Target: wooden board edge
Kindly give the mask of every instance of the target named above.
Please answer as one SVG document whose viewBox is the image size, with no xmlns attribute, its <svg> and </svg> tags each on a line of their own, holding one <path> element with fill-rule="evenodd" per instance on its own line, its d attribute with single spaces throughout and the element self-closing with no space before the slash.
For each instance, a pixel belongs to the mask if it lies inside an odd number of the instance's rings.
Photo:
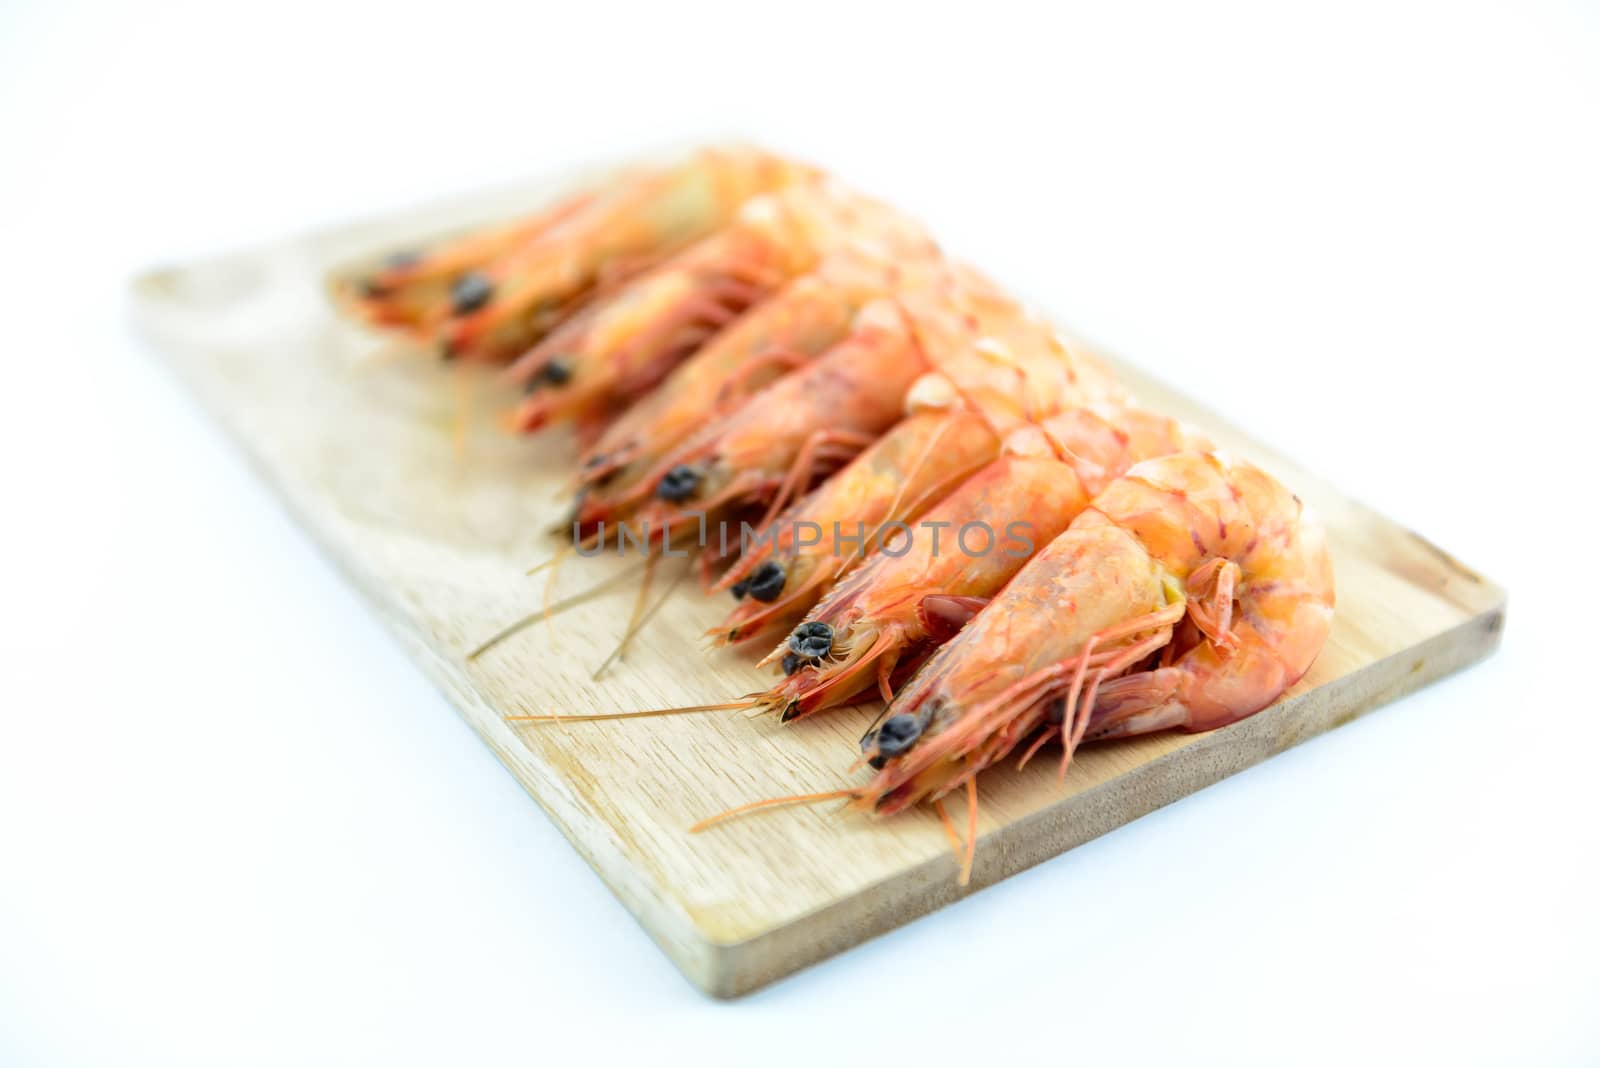
<svg viewBox="0 0 1600 1068">
<path fill-rule="evenodd" d="M 1498 601 L 1467 621 L 1341 679 L 1341 699 L 1337 708 L 1324 690 L 1310 690 L 1229 727 L 1195 736 L 1193 742 L 1134 770 L 980 837 L 970 886 L 957 887 L 955 860 L 945 855 L 784 926 L 735 944 L 711 944 L 706 981 L 690 976 L 709 996 L 726 999 L 742 996 L 1070 850 L 1487 658 L 1500 645 L 1507 600 L 1499 590 Z"/>
</svg>

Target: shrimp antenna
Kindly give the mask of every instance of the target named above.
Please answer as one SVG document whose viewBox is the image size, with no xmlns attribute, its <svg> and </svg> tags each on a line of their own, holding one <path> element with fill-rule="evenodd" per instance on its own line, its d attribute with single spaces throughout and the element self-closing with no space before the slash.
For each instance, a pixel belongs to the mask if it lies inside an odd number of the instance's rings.
<svg viewBox="0 0 1600 1068">
<path fill-rule="evenodd" d="M 951 848 L 957 864 L 962 864 L 965 853 L 964 847 L 957 833 L 953 822 L 944 804 L 942 799 L 934 799 L 933 806 L 940 820 L 942 829 Z"/>
<path fill-rule="evenodd" d="M 835 799 L 857 799 L 860 795 L 854 787 L 836 790 L 764 799 L 740 805 L 697 822 L 689 828 L 689 833 L 699 833 L 727 820 L 755 811 L 793 805 L 812 804 Z"/>
<path fill-rule="evenodd" d="M 562 543 L 551 557 L 527 569 L 525 575 L 532 576 L 553 567 L 557 567 L 575 551 L 587 551 L 591 556 L 604 545 L 605 528 L 603 521 L 599 529 L 589 535 Z M 563 524 L 551 529 L 550 533 L 559 535 L 566 529 Z"/>
<path fill-rule="evenodd" d="M 653 604 L 645 608 L 648 592 L 653 582 L 655 571 L 661 557 L 655 554 L 645 559 L 645 577 L 636 596 L 634 609 L 624 634 L 610 654 L 593 673 L 591 679 L 597 682 L 607 669 L 622 655 L 635 636 L 664 605 L 689 573 L 689 568 L 683 568 Z"/>
<path fill-rule="evenodd" d="M 530 577 L 557 566 L 578 547 L 575 543 L 565 543 L 558 547 L 553 555 L 540 563 L 527 569 L 524 574 Z"/>
<path fill-rule="evenodd" d="M 935 447 L 946 435 L 954 424 L 946 419 L 928 439 L 912 464 L 906 471 L 896 489 L 896 493 L 886 513 L 886 517 L 892 518 L 900 509 L 906 491 L 929 460 Z"/>
<path fill-rule="evenodd" d="M 556 645 L 557 637 L 553 622 L 555 614 L 553 600 L 558 581 L 561 564 L 565 561 L 576 548 L 563 546 L 552 559 L 543 588 L 541 603 L 541 615 L 545 624 L 548 638 L 552 646 Z"/>
<path fill-rule="evenodd" d="M 1060 731 L 1056 726 L 1050 726 L 1041 732 L 1025 752 L 1015 768 L 1018 772 L 1022 771 L 1031 760 L 1044 745 Z"/>
<path fill-rule="evenodd" d="M 622 637 L 610 653 L 591 674 L 592 681 L 598 681 L 611 664 L 620 657 L 643 624 L 649 595 L 659 563 L 659 557 L 651 553 L 644 560 L 645 569 L 643 578 L 637 589 L 632 609 Z"/>
<path fill-rule="evenodd" d="M 540 620 L 545 620 L 573 608 L 578 607 L 635 574 L 645 564 L 641 562 L 625 569 L 587 589 L 553 604 L 547 604 L 538 611 L 522 617 L 507 626 L 467 654 L 467 660 L 472 661 Z"/>
<path fill-rule="evenodd" d="M 544 722 L 553 723 L 605 721 L 716 711 L 754 708 L 762 705 L 760 697 L 752 696 L 733 701 L 659 709 L 607 713 L 570 715 L 562 713 L 518 715 L 504 717 L 504 722 Z"/>
<path fill-rule="evenodd" d="M 889 526 L 896 521 L 896 514 L 915 515 L 929 502 L 942 498 L 973 473 L 970 469 L 960 471 L 928 487 L 907 505 L 904 498 L 907 487 L 912 483 L 922 468 L 931 458 L 932 450 L 951 428 L 952 424 L 946 423 L 932 437 L 904 476 L 893 500 L 883 519 L 875 529 L 869 540 L 874 541 L 880 539 Z"/>
<path fill-rule="evenodd" d="M 958 885 L 964 887 L 969 883 L 975 857 L 978 831 L 978 802 L 976 776 L 967 779 L 966 787 L 968 814 L 968 830 L 965 854 L 958 879 Z"/>
<path fill-rule="evenodd" d="M 574 553 L 582 549 L 596 549 L 603 546 L 604 531 L 603 523 L 601 529 L 588 538 L 562 545 L 550 559 L 526 572 L 531 576 L 540 570 L 549 569 L 543 595 L 543 609 L 542 614 L 548 630 L 551 643 L 555 644 L 556 638 L 552 620 L 559 610 L 551 604 L 557 584 L 560 566 Z M 638 570 L 636 566 L 622 574 L 631 574 Z M 571 607 L 572 597 L 563 603 L 565 607 Z M 609 585 L 612 580 L 606 580 L 601 586 Z"/>
</svg>

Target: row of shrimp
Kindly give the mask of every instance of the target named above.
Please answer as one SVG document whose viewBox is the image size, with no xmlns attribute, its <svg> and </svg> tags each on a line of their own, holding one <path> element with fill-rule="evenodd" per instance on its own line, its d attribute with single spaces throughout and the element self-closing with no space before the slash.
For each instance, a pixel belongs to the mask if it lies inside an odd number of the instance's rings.
<svg viewBox="0 0 1600 1068">
<path fill-rule="evenodd" d="M 1059 744 L 1061 775 L 1083 742 L 1167 730 L 1210 731 L 1270 705 L 1309 670 L 1331 629 L 1333 573 L 1322 530 L 1295 495 L 1253 464 L 1218 452 L 1200 432 L 1138 405 L 1110 371 L 973 269 L 950 261 L 916 223 L 815 169 L 755 149 L 707 149 L 675 164 L 635 169 L 510 225 L 394 256 L 340 292 L 357 315 L 458 359 L 496 362 L 527 394 L 509 418 L 523 432 L 565 422 L 578 431 L 570 530 L 573 546 L 597 545 L 622 524 L 640 532 L 651 564 L 684 531 L 735 522 L 756 538 L 698 546 L 703 583 L 736 599 L 715 644 L 777 643 L 760 662 L 782 672 L 766 691 L 689 709 L 630 711 L 602 718 L 740 707 L 768 710 L 786 723 L 871 698 L 884 704 L 857 757 L 871 778 L 836 791 L 752 803 L 703 823 L 767 805 L 831 797 L 885 816 L 924 802 L 936 807 L 969 879 L 977 840 L 977 774 L 1016 753 L 1024 764 L 1049 743 Z M 969 830 L 962 846 L 942 803 L 954 791 L 966 791 Z"/>
</svg>

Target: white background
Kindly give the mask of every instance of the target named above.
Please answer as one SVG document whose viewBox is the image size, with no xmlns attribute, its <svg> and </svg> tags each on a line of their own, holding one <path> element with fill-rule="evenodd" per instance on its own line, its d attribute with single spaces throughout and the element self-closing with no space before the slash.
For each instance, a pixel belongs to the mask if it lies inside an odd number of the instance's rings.
<svg viewBox="0 0 1600 1068">
<path fill-rule="evenodd" d="M 0 10 L 0 464 L 4 464 L 0 612 L 0 1064 L 756 1064 L 1017 1063 L 1035 1048 L 1056 1062 L 1594 1062 L 1600 1055 L 1600 806 L 1596 800 L 1596 359 L 1600 357 L 1600 17 L 1595 6 L 1098 7 L 655 4 L 635 12 L 599 5 L 111 5 L 1 1 Z M 126 325 L 126 281 L 135 269 L 652 144 L 731 133 L 811 157 L 926 218 L 949 246 L 1509 587 L 1513 605 L 1503 650 L 1491 661 L 962 903 L 732 1005 L 707 1001 L 678 974 L 405 657 Z"/>
</svg>

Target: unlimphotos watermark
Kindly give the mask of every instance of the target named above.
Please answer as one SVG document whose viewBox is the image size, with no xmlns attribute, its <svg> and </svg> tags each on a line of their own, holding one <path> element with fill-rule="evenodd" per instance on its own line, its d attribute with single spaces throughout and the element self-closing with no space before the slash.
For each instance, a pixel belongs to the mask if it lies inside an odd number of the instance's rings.
<svg viewBox="0 0 1600 1068">
<path fill-rule="evenodd" d="M 676 548 L 672 543 L 681 534 L 694 530 L 693 549 L 704 550 L 714 547 L 725 557 L 736 547 L 741 555 L 759 550 L 764 543 L 772 550 L 782 546 L 799 550 L 826 545 L 832 556 L 866 556 L 875 552 L 891 557 L 902 557 L 925 540 L 932 558 L 954 552 L 977 559 L 997 552 L 1012 558 L 1027 558 L 1034 554 L 1033 525 L 1025 521 L 1008 522 L 1002 533 L 983 520 L 957 524 L 949 521 L 887 522 L 869 530 L 864 522 L 857 522 L 852 533 L 841 522 L 833 522 L 831 532 L 813 521 L 780 521 L 759 529 L 746 522 L 739 522 L 735 531 L 727 521 L 718 521 L 713 528 L 703 513 L 687 513 L 654 530 L 649 522 L 601 524 L 587 535 L 574 523 L 573 538 L 579 555 L 596 556 L 608 551 L 649 553 L 657 542 L 664 557 L 688 557 L 691 544 L 681 540 Z"/>
</svg>

